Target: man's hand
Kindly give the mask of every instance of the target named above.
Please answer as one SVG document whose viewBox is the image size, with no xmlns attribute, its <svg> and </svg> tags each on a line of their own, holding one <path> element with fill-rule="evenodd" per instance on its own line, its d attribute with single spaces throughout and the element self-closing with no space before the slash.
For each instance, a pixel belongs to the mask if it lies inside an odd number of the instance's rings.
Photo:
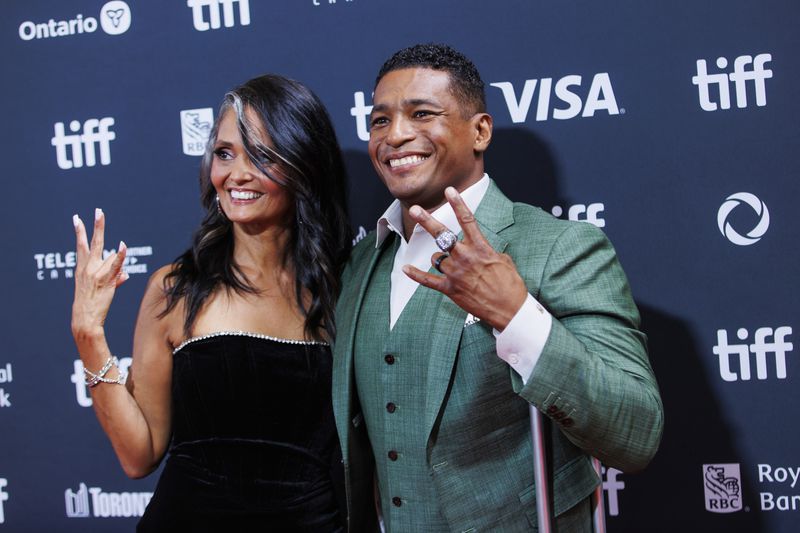
<svg viewBox="0 0 800 533">
<path fill-rule="evenodd" d="M 473 215 L 455 188 L 449 186 L 445 192 L 446 198 L 453 208 L 463 232 L 463 241 L 459 241 L 449 252 L 449 256 L 440 261 L 438 267 L 443 276 L 426 273 L 408 264 L 403 267 L 404 273 L 420 284 L 445 294 L 460 307 L 500 331 L 504 329 L 524 303 L 528 293 L 527 289 L 512 260 L 508 255 L 497 253 L 483 236 Z M 448 229 L 420 207 L 415 205 L 408 211 L 411 217 L 435 238 L 441 232 Z M 444 254 L 438 251 L 431 258 L 432 266 Z"/>
</svg>

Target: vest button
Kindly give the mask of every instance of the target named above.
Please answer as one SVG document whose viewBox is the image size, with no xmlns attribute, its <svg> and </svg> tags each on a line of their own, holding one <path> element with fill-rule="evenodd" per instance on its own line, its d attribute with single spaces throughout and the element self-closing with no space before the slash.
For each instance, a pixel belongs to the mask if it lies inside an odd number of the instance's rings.
<svg viewBox="0 0 800 533">
<path fill-rule="evenodd" d="M 392 461 L 396 461 L 398 458 L 398 453 L 394 450 L 392 450 L 388 452 L 388 458 Z"/>
<path fill-rule="evenodd" d="M 393 413 L 395 412 L 397 407 L 394 403 L 390 402 L 386 404 L 386 409 L 389 413 Z"/>
<path fill-rule="evenodd" d="M 395 497 L 392 498 L 392 502 L 396 507 L 400 507 L 402 505 L 402 501 L 400 497 L 395 496 Z"/>
<path fill-rule="evenodd" d="M 385 362 L 390 365 L 394 364 L 395 360 L 395 357 L 391 354 L 386 354 L 384 360 L 385 358 Z"/>
</svg>

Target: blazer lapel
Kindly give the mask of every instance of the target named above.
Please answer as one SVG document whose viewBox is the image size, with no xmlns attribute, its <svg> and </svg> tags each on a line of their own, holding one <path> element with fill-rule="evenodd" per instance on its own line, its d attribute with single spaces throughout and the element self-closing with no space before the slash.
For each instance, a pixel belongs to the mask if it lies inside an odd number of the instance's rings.
<svg viewBox="0 0 800 533">
<path fill-rule="evenodd" d="M 437 292 L 430 298 L 437 298 L 438 308 L 435 321 L 430 330 L 431 336 L 431 347 L 427 377 L 427 407 L 425 417 L 425 430 L 429 443 L 434 424 L 440 413 L 453 371 L 466 319 L 468 313 L 455 304 L 449 297 Z M 492 181 L 475 213 L 475 217 L 484 236 L 495 251 L 502 254 L 508 243 L 497 233 L 513 224 L 513 204 L 502 193 Z"/>
</svg>

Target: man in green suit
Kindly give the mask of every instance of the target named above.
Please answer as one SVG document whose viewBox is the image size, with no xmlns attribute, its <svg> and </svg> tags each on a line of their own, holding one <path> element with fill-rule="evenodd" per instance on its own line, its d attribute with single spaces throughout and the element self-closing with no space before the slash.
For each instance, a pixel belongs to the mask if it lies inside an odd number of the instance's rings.
<svg viewBox="0 0 800 533">
<path fill-rule="evenodd" d="M 397 52 L 380 70 L 373 99 L 369 152 L 376 171 L 396 200 L 379 221 L 378 227 L 356 246 L 346 271 L 337 310 L 338 336 L 334 351 L 333 401 L 345 464 L 350 531 L 374 530 L 379 515 L 387 531 L 531 531 L 536 524 L 534 475 L 528 405 L 534 405 L 554 422 L 547 436 L 556 532 L 591 531 L 590 495 L 600 481 L 590 464 L 590 454 L 623 471 L 640 470 L 651 460 L 660 442 L 663 419 L 662 405 L 646 350 L 646 337 L 638 329 L 639 315 L 613 248 L 600 230 L 589 224 L 559 220 L 532 206 L 510 202 L 484 172 L 483 155 L 491 140 L 492 120 L 485 110 L 484 84 L 473 64 L 461 54 L 443 45 L 419 45 Z M 448 242 L 448 229 L 461 236 L 457 243 Z"/>
</svg>

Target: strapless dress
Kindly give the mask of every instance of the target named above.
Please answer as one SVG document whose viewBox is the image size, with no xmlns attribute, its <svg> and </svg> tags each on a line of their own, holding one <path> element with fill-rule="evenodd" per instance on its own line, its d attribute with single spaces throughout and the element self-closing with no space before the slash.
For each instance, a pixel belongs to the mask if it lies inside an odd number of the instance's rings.
<svg viewBox="0 0 800 533">
<path fill-rule="evenodd" d="M 322 532 L 343 531 L 341 452 L 338 443 L 331 405 L 331 350 L 327 344 L 285 340 L 245 332 L 221 332 L 187 340 L 174 350 L 172 385 L 172 436 L 168 457 L 151 501 L 137 527 L 138 532 L 165 531 L 273 531 L 278 532 L 307 531 Z"/>
</svg>

